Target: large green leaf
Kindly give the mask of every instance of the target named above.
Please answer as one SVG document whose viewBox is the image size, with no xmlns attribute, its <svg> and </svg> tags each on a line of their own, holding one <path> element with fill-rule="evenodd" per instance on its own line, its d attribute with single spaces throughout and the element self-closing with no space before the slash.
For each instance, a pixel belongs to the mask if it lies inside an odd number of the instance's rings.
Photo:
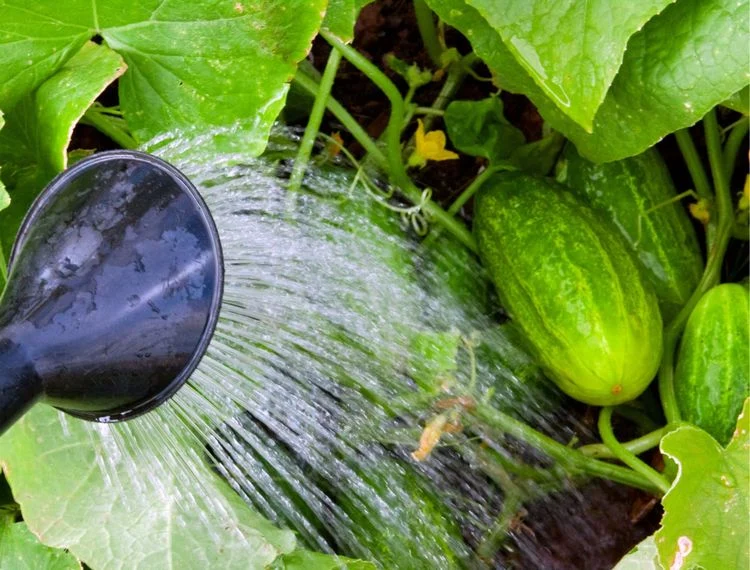
<svg viewBox="0 0 750 570">
<path fill-rule="evenodd" d="M 565 114 L 588 131 L 592 130 L 594 117 L 606 94 L 622 62 L 628 39 L 652 17 L 676 0 L 641 0 L 625 2 L 614 0 L 590 0 L 586 2 L 575 0 L 511 0 L 503 2 L 502 9 L 498 9 L 496 0 L 467 0 L 501 36 L 509 50 L 552 102 Z"/>
<path fill-rule="evenodd" d="M 747 42 L 737 40 L 748 37 L 745 15 L 748 11 L 748 0 L 681 0 L 650 20 L 628 43 L 623 63 L 595 117 L 593 132 L 588 133 L 567 116 L 549 99 L 507 48 L 500 36 L 478 12 L 462 0 L 427 0 L 444 21 L 458 29 L 470 40 L 475 51 L 493 70 L 504 89 L 528 95 L 551 126 L 573 140 L 581 154 L 596 162 L 611 161 L 640 153 L 668 134 L 697 122 L 711 108 L 747 85 L 749 80 Z"/>
<path fill-rule="evenodd" d="M 12 0 L 0 4 L 0 107 L 17 100 L 56 69 L 88 39 L 97 34 L 124 57 L 129 69 L 120 82 L 120 103 L 132 132 L 141 143 L 167 131 L 215 128 L 222 128 L 233 133 L 231 144 L 240 145 L 247 154 L 259 154 L 264 147 L 271 125 L 279 113 L 298 61 L 305 56 L 320 25 L 326 4 L 326 0 L 286 0 L 232 1 L 198 0 L 187 3 L 174 0 L 147 0 L 123 3 L 118 0 L 68 0 L 62 10 L 58 0 L 38 0 L 30 5 L 22 0 Z"/>
<path fill-rule="evenodd" d="M 750 485 L 750 397 L 745 402 L 733 437 L 725 450 L 707 433 L 693 426 L 680 427 L 662 438 L 661 450 L 679 465 L 678 477 L 662 501 L 664 512 L 662 527 L 656 532 L 656 541 L 662 565 L 666 568 L 680 569 L 695 568 L 737 569 L 750 567 L 748 521 Z"/>
<path fill-rule="evenodd" d="M 75 125 L 97 96 L 124 71 L 125 67 L 121 57 L 106 47 L 88 42 L 53 75 L 40 85 L 36 91 L 22 98 L 7 114 L 7 123 L 0 133 L 0 164 L 3 168 L 1 175 L 7 186 L 11 199 L 10 206 L 0 213 L 0 250 L 6 260 L 21 221 L 31 203 L 45 184 L 55 175 L 67 166 L 67 148 Z"/>
<path fill-rule="evenodd" d="M 278 530 L 247 507 L 229 487 L 207 468 L 201 456 L 200 445 L 168 406 L 123 425 L 95 425 L 68 417 L 46 406 L 40 405 L 30 411 L 0 439 L 0 461 L 27 523 L 46 545 L 67 548 L 92 568 L 149 569 L 214 568 L 246 570 L 265 568 L 280 555 L 293 551 L 295 540 L 291 531 Z"/>
<path fill-rule="evenodd" d="M 0 516 L 0 570 L 81 570 L 81 564 L 74 556 L 64 550 L 47 547 L 40 543 L 24 522 L 15 522 L 11 519 Z"/>
</svg>

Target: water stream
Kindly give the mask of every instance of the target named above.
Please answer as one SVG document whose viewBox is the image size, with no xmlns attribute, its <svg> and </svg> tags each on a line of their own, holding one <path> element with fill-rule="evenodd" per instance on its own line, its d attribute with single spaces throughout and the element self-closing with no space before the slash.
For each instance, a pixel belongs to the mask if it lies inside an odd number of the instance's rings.
<svg viewBox="0 0 750 570">
<path fill-rule="evenodd" d="M 524 544 L 523 563 L 543 565 L 544 545 L 533 544 L 518 521 L 497 522 L 509 488 L 523 500 L 550 483 L 570 489 L 564 479 L 523 479 L 523 468 L 548 465 L 517 442 L 473 425 L 468 413 L 477 401 L 515 415 L 566 441 L 572 435 L 572 421 L 555 412 L 555 401 L 539 392 L 539 374 L 506 326 L 502 326 L 480 267 L 463 249 L 440 237 L 425 249 L 405 230 L 398 216 L 374 201 L 345 168 L 312 169 L 304 192 L 292 197 L 283 187 L 288 171 L 283 161 L 201 153 L 201 141 L 161 141 L 156 151 L 186 173 L 200 189 L 216 220 L 224 250 L 226 270 L 224 301 L 218 327 L 205 358 L 186 386 L 160 410 L 124 424 L 89 427 L 99 468 L 125 504 L 137 501 L 138 485 L 164 485 L 164 493 L 174 494 L 175 509 L 191 513 L 226 508 L 226 499 L 204 486 L 206 465 L 228 482 L 241 499 L 279 527 L 291 529 L 305 548 L 378 561 L 385 568 L 425 569 L 492 566 L 501 567 L 512 562 L 519 544 Z M 423 462 L 413 458 L 425 425 L 440 415 L 444 420 L 442 440 Z M 223 541 L 207 519 L 205 540 Z M 575 528 L 584 541 L 596 536 L 597 528 Z M 283 142 L 271 146 L 277 157 L 289 150 Z M 128 471 L 129 459 L 137 455 L 140 467 Z M 473 552 L 484 547 L 483 561 Z M 134 471 L 148 469 L 147 479 Z"/>
</svg>

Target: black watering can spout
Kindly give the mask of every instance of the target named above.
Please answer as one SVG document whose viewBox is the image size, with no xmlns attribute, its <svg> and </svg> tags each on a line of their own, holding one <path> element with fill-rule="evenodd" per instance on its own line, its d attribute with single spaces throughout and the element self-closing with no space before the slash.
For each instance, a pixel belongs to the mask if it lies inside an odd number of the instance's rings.
<svg viewBox="0 0 750 570">
<path fill-rule="evenodd" d="M 205 204 L 192 184 L 176 168 L 148 154 L 132 151 L 112 151 L 92 155 L 58 176 L 41 194 L 24 221 L 10 257 L 7 285 L 0 299 L 0 434 L 38 400 L 78 417 L 99 422 L 123 420 L 144 413 L 172 396 L 196 367 L 208 345 L 218 317 L 222 294 L 223 264 L 217 229 Z"/>
</svg>

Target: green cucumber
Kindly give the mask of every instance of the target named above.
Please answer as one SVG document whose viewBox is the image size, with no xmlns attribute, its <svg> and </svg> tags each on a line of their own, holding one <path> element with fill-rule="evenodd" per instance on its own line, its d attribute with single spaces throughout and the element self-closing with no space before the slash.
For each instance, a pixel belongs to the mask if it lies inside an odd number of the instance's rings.
<svg viewBox="0 0 750 570">
<path fill-rule="evenodd" d="M 662 352 L 662 322 L 655 293 L 643 277 L 622 238 L 589 208 L 554 181 L 517 173 L 502 173 L 487 181 L 477 195 L 474 225 L 480 253 L 503 304 L 526 337 L 537 359 L 548 375 L 567 394 L 585 403 L 596 405 L 614 405 L 636 398 L 649 385 L 657 370 Z"/>
<path fill-rule="evenodd" d="M 703 271 L 703 260 L 694 229 L 684 208 L 674 200 L 676 191 L 666 166 L 657 151 L 653 148 L 639 155 L 613 162 L 596 164 L 581 157 L 572 144 L 568 144 L 558 165 L 557 180 L 567 185 L 571 191 L 613 224 L 623 236 L 640 262 L 647 278 L 655 289 L 665 321 L 671 320 L 687 301 L 697 285 Z"/>
<path fill-rule="evenodd" d="M 750 295 L 746 286 L 738 284 L 722 284 L 711 289 L 700 299 L 689 318 L 682 338 L 674 380 L 677 401 L 684 419 L 705 430 L 724 446 L 729 442 L 745 398 L 750 396 Z"/>
</svg>

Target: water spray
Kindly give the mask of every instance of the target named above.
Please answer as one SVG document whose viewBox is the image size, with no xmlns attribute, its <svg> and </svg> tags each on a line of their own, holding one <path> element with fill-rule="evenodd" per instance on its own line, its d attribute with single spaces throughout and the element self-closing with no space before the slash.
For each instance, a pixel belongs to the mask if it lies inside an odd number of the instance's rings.
<svg viewBox="0 0 750 570">
<path fill-rule="evenodd" d="M 0 435 L 36 402 L 43 402 L 79 418 L 101 422 L 121 421 L 143 414 L 167 400 L 183 385 L 200 361 L 213 334 L 221 303 L 223 284 L 223 259 L 216 226 L 203 200 L 188 179 L 168 163 L 142 152 L 120 150 L 99 153 L 79 162 L 55 178 L 39 196 L 21 226 L 9 260 L 8 281 L 0 302 Z"/>
</svg>

